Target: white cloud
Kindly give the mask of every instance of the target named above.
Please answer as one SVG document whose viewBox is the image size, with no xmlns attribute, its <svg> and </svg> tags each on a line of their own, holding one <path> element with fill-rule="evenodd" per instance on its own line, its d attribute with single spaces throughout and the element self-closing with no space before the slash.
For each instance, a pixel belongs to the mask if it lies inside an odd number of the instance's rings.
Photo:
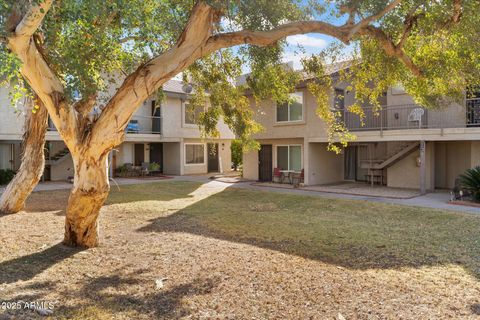
<svg viewBox="0 0 480 320">
<path fill-rule="evenodd" d="M 301 35 L 296 35 L 287 37 L 286 39 L 288 44 L 293 45 L 300 45 L 304 47 L 311 47 L 319 49 L 322 49 L 326 47 L 327 43 L 324 39 L 318 38 L 304 34 L 299 34 Z"/>
</svg>

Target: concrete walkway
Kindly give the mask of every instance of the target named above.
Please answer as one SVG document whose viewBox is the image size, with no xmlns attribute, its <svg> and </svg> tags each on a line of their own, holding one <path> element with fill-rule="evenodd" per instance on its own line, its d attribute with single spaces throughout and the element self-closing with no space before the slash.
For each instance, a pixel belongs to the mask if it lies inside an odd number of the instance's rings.
<svg viewBox="0 0 480 320">
<path fill-rule="evenodd" d="M 197 176 L 177 176 L 170 179 L 147 179 L 117 178 L 111 182 L 112 189 L 117 185 L 143 184 L 148 183 L 155 183 L 165 181 L 191 181 L 203 183 L 208 183 L 208 186 L 215 187 L 239 188 L 251 190 L 303 195 L 316 196 L 328 198 L 349 199 L 386 203 L 414 206 L 437 209 L 442 209 L 461 212 L 480 214 L 480 208 L 458 205 L 447 204 L 451 196 L 445 192 L 428 193 L 428 194 L 408 199 L 396 199 L 377 197 L 352 195 L 346 194 L 307 190 L 297 189 L 288 189 L 268 186 L 264 186 L 251 182 L 243 182 L 231 183 L 211 180 L 209 175 L 199 175 Z M 70 189 L 72 184 L 64 182 L 48 182 L 41 183 L 36 187 L 34 191 Z M 0 194 L 4 190 L 0 187 Z"/>
</svg>

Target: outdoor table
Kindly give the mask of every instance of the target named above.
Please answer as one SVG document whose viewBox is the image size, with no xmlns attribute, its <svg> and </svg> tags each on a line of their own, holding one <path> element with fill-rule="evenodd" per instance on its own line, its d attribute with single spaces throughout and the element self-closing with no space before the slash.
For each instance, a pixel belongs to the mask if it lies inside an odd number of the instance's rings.
<svg viewBox="0 0 480 320">
<path fill-rule="evenodd" d="M 288 177 L 288 183 L 291 184 L 292 182 L 291 175 L 296 171 L 290 170 L 280 170 L 281 176 L 281 183 L 283 183 L 286 177 L 287 179 Z"/>
</svg>

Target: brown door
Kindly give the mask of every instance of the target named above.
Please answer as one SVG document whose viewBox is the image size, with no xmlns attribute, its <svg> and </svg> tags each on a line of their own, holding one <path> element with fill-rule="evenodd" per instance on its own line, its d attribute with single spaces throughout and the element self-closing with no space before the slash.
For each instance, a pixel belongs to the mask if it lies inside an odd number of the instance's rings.
<svg viewBox="0 0 480 320">
<path fill-rule="evenodd" d="M 272 181 L 272 174 L 273 170 L 272 165 L 272 145 L 261 145 L 258 156 L 259 158 L 259 181 L 267 182 Z"/>
<path fill-rule="evenodd" d="M 160 171 L 164 170 L 163 169 L 163 144 L 161 143 L 151 143 L 150 146 L 150 162 L 153 163 L 158 163 L 160 166 Z"/>
<path fill-rule="evenodd" d="M 134 147 L 134 157 L 135 161 L 134 165 L 137 166 L 141 166 L 144 161 L 144 144 L 135 144 Z"/>
<path fill-rule="evenodd" d="M 219 151 L 217 143 L 208 143 L 207 147 L 208 155 L 208 172 L 218 172 L 219 170 L 219 160 L 218 151 Z"/>
</svg>

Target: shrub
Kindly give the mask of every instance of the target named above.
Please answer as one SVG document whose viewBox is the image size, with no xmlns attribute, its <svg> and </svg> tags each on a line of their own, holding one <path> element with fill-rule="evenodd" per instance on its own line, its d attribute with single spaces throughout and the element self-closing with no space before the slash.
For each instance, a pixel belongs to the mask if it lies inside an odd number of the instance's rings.
<svg viewBox="0 0 480 320">
<path fill-rule="evenodd" d="M 151 171 L 160 171 L 161 166 L 160 165 L 159 163 L 153 162 L 148 165 L 148 170 Z"/>
<path fill-rule="evenodd" d="M 15 172 L 13 170 L 9 169 L 0 169 L 0 185 L 4 185 L 9 183 L 13 178 L 15 176 Z"/>
<path fill-rule="evenodd" d="M 242 164 L 243 150 L 242 142 L 239 140 L 233 140 L 231 144 L 231 148 L 232 160 L 233 165 L 235 169 L 235 170 Z"/>
<path fill-rule="evenodd" d="M 464 174 L 460 175 L 460 182 L 463 188 L 471 193 L 474 201 L 480 202 L 480 166 L 476 166 L 475 168 L 467 169 Z"/>
</svg>

